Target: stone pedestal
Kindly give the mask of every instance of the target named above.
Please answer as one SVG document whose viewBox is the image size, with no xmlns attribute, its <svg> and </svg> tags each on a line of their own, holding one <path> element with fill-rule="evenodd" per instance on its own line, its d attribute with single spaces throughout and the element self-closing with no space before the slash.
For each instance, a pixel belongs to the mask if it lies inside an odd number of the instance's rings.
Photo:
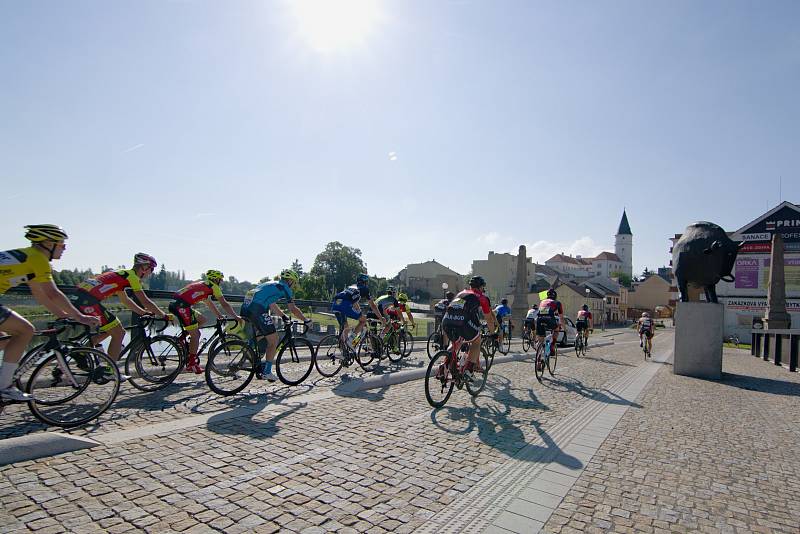
<svg viewBox="0 0 800 534">
<path fill-rule="evenodd" d="M 675 317 L 675 329 L 673 374 L 716 380 L 721 379 L 722 375 L 723 324 L 724 313 L 722 305 L 717 303 L 697 302 L 678 302 Z"/>
</svg>

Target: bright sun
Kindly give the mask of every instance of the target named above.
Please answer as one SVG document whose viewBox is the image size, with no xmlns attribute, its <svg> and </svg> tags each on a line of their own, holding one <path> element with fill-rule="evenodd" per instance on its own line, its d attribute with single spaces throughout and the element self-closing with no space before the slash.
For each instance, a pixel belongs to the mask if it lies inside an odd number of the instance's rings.
<svg viewBox="0 0 800 534">
<path fill-rule="evenodd" d="M 310 46 L 319 52 L 326 53 L 338 52 L 364 44 L 369 36 L 377 30 L 382 18 L 382 12 L 379 0 L 289 0 L 288 5 L 297 23 L 300 35 Z"/>
</svg>

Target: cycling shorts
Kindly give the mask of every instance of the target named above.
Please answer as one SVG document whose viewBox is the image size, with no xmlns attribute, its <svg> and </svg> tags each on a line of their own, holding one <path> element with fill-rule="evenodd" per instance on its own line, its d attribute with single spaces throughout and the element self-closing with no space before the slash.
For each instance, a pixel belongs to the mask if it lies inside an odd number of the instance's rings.
<svg viewBox="0 0 800 534">
<path fill-rule="evenodd" d="M 539 316 L 536 320 L 536 332 L 537 336 L 546 336 L 546 330 L 555 330 L 559 325 L 558 319 L 556 317 L 548 316 Z"/>
<path fill-rule="evenodd" d="M 531 329 L 534 327 L 535 319 L 525 319 L 524 322 L 524 327 L 527 329 Z"/>
<path fill-rule="evenodd" d="M 0 305 L 0 324 L 2 324 L 11 314 L 11 309 L 1 304 Z"/>
<path fill-rule="evenodd" d="M 354 319 L 360 319 L 362 312 L 355 309 L 356 304 L 348 301 L 342 301 L 338 304 L 332 304 L 330 309 L 333 311 L 339 323 L 340 327 L 345 327 L 347 318 Z"/>
<path fill-rule="evenodd" d="M 584 330 L 588 329 L 588 321 L 582 321 L 580 320 L 575 323 L 577 331 L 580 332 Z"/>
<path fill-rule="evenodd" d="M 177 299 L 169 304 L 168 308 L 171 313 L 178 317 L 180 324 L 184 330 L 189 331 L 197 330 L 200 325 L 196 313 L 188 303 Z"/>
<path fill-rule="evenodd" d="M 653 332 L 648 329 L 643 329 L 639 331 L 640 336 L 642 334 L 643 334 L 648 338 L 652 338 L 653 336 Z"/>
<path fill-rule="evenodd" d="M 121 325 L 119 319 L 103 305 L 101 301 L 89 294 L 83 291 L 78 291 L 73 298 L 73 304 L 79 311 L 85 315 L 96 317 L 100 319 L 100 324 L 99 333 L 107 332 L 116 327 Z"/>
<path fill-rule="evenodd" d="M 480 330 L 473 327 L 466 323 L 462 325 L 457 325 L 446 323 L 442 323 L 442 329 L 450 340 L 455 340 L 462 337 L 465 341 L 470 342 L 476 340 L 480 335 Z"/>
<path fill-rule="evenodd" d="M 276 329 L 269 312 L 268 308 L 258 303 L 252 302 L 248 306 L 243 305 L 240 313 L 244 317 L 249 320 L 257 335 L 262 335 L 266 336 L 275 333 Z"/>
<path fill-rule="evenodd" d="M 401 318 L 401 313 L 398 311 L 393 309 L 391 310 L 385 310 L 384 312 L 386 315 L 388 319 L 396 320 L 400 320 Z"/>
</svg>

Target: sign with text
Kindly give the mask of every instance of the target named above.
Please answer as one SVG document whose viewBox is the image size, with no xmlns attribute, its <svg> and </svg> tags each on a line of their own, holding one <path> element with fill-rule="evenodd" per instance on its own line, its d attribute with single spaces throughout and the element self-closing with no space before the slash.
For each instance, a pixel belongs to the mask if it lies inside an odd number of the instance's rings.
<svg viewBox="0 0 800 534">
<path fill-rule="evenodd" d="M 785 243 L 796 243 L 800 244 L 800 209 L 788 205 L 783 207 L 771 215 L 765 217 L 743 231 L 741 235 L 742 240 L 748 243 L 753 242 L 769 242 L 774 233 L 780 233 Z"/>
<path fill-rule="evenodd" d="M 734 287 L 738 289 L 759 289 L 766 290 L 769 283 L 769 278 L 771 261 L 771 257 L 757 256 L 738 256 L 734 268 L 735 278 Z M 800 257 L 786 257 L 784 260 L 784 274 L 786 291 L 800 291 Z"/>
</svg>

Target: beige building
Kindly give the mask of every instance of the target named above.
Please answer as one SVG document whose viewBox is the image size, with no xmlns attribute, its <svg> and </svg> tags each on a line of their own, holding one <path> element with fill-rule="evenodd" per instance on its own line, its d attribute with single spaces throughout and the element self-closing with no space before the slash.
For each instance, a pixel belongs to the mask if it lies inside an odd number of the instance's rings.
<svg viewBox="0 0 800 534">
<path fill-rule="evenodd" d="M 511 297 L 514 292 L 516 283 L 517 255 L 506 253 L 497 253 L 490 251 L 486 260 L 473 260 L 472 265 L 472 274 L 483 276 L 487 283 L 486 292 L 493 304 L 506 296 L 513 305 Z M 531 258 L 527 258 L 527 268 L 526 279 L 527 283 L 526 292 L 530 294 L 530 289 L 536 282 L 536 276 L 535 267 Z M 529 304 L 536 299 L 529 298 Z"/>
<path fill-rule="evenodd" d="M 428 293 L 432 299 L 438 300 L 443 294 L 442 284 L 446 282 L 449 290 L 457 292 L 463 289 L 463 276 L 434 260 L 421 263 L 408 265 L 398 273 L 401 288 L 411 296 L 421 292 Z"/>
<path fill-rule="evenodd" d="M 558 299 L 562 304 L 565 316 L 570 318 L 574 323 L 578 312 L 584 304 L 587 304 L 592 315 L 595 326 L 599 328 L 602 322 L 601 319 L 603 312 L 603 295 L 583 285 L 572 282 L 567 282 L 555 288 L 558 294 Z"/>
<path fill-rule="evenodd" d="M 670 283 L 665 280 L 660 276 L 656 275 L 651 275 L 643 281 L 634 283 L 633 291 L 629 292 L 628 301 L 628 307 L 640 310 L 646 310 L 653 311 L 659 306 L 668 306 L 671 296 Z"/>
</svg>

